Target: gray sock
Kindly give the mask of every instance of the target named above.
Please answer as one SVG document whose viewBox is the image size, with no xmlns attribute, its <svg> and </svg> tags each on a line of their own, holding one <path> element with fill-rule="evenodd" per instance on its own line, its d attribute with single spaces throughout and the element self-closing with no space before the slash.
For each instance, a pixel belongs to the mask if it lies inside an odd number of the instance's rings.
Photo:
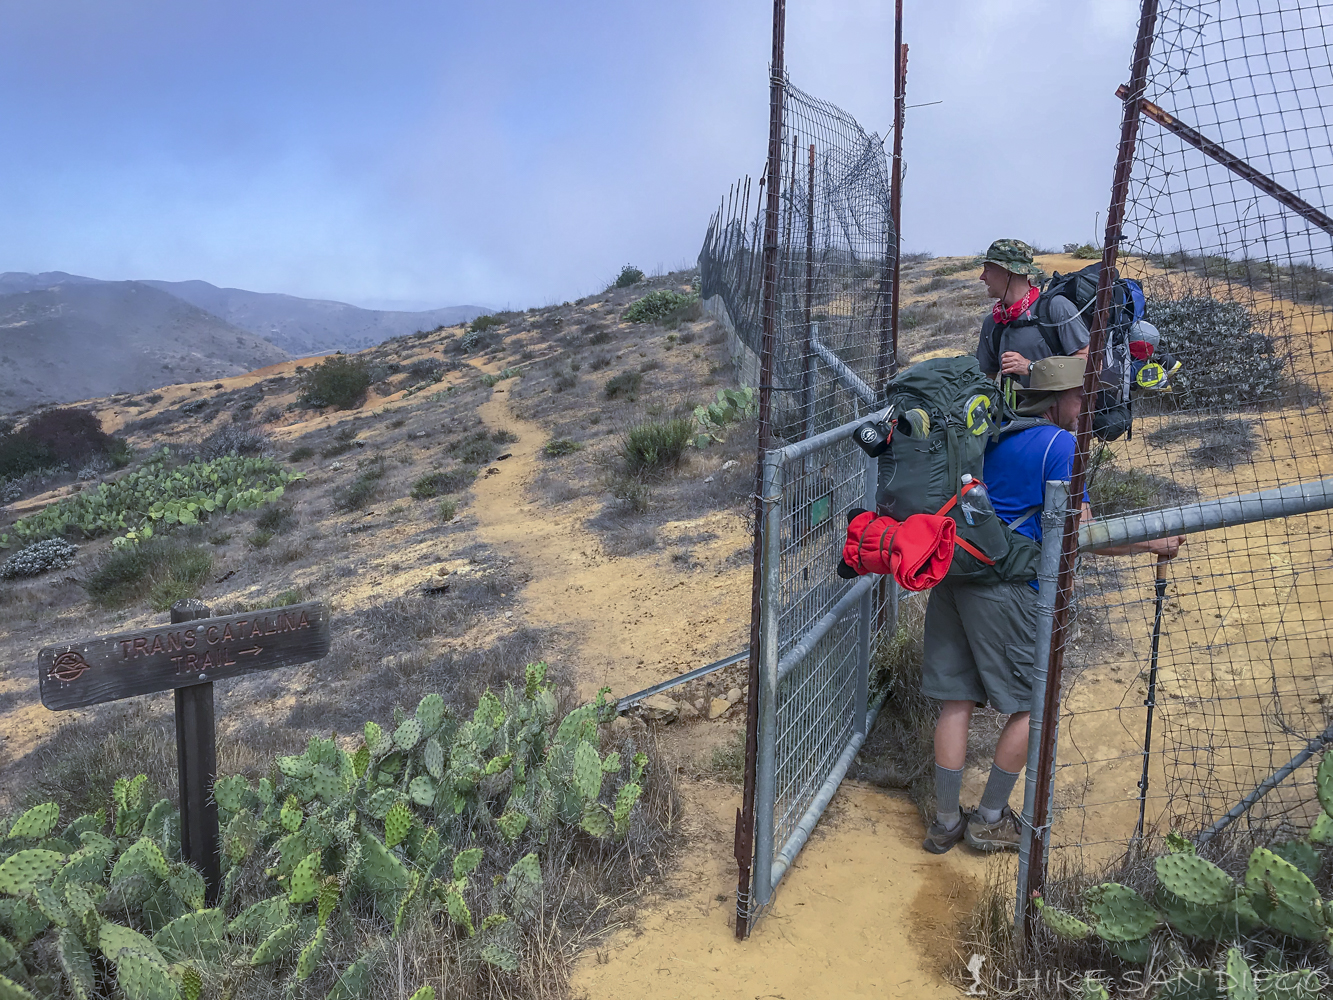
<svg viewBox="0 0 1333 1000">
<path fill-rule="evenodd" d="M 949 769 L 936 764 L 934 769 L 935 777 L 935 791 L 937 807 L 937 821 L 943 826 L 950 829 L 957 825 L 961 817 L 959 806 L 963 769 Z"/>
<path fill-rule="evenodd" d="M 991 823 L 998 821 L 1004 808 L 1008 803 L 1020 772 L 1008 772 L 993 764 L 978 810 L 979 815 L 984 822 Z"/>
</svg>

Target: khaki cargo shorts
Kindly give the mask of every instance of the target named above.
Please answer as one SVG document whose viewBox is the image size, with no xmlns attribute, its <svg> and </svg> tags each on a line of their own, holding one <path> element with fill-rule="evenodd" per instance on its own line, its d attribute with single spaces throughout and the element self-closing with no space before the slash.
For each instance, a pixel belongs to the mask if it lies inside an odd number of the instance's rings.
<svg viewBox="0 0 1333 1000">
<path fill-rule="evenodd" d="M 1032 673 L 1035 642 L 1038 592 L 1027 583 L 978 584 L 958 583 L 947 579 L 930 592 L 924 626 L 923 694 L 940 700 L 969 701 L 990 705 L 1002 714 L 1030 711 L 1032 695 Z"/>
</svg>

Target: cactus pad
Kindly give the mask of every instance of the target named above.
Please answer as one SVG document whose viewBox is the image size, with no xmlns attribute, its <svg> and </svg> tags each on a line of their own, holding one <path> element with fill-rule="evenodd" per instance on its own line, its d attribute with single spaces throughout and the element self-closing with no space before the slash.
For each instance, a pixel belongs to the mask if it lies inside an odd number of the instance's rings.
<svg viewBox="0 0 1333 1000">
<path fill-rule="evenodd" d="M 128 1000 L 176 1000 L 178 992 L 167 965 L 158 958 L 133 949 L 128 949 L 121 952 L 115 960 L 117 983 Z"/>
<path fill-rule="evenodd" d="M 341 887 L 337 876 L 329 876 L 323 880 L 320 887 L 317 906 L 318 919 L 319 925 L 324 925 L 335 908 L 341 893 Z"/>
<path fill-rule="evenodd" d="M 410 782 L 408 791 L 411 798 L 418 805 L 425 807 L 433 806 L 436 796 L 436 787 L 433 780 L 429 777 L 424 775 L 419 775 Z"/>
<path fill-rule="evenodd" d="M 165 879 L 169 873 L 168 863 L 161 850 L 155 842 L 147 837 L 141 837 L 122 854 L 113 867 L 110 876 L 112 882 L 127 877 L 146 875 L 150 873 L 160 879 Z"/>
<path fill-rule="evenodd" d="M 54 802 L 46 802 L 31 808 L 18 817 L 13 824 L 8 835 L 11 839 L 39 840 L 46 837 L 54 830 L 59 818 L 59 805 Z"/>
<path fill-rule="evenodd" d="M 451 867 L 455 879 L 464 879 L 478 867 L 483 857 L 483 851 L 479 848 L 469 848 L 459 852 L 455 857 Z"/>
<path fill-rule="evenodd" d="M 445 757 L 442 745 L 436 737 L 433 736 L 426 741 L 423 752 L 423 762 L 429 774 L 437 780 L 443 778 L 445 767 Z"/>
<path fill-rule="evenodd" d="M 59 897 L 51 886 L 43 883 L 36 886 L 33 891 L 32 898 L 43 915 L 54 925 L 61 928 L 68 927 L 70 923 L 69 916 Z"/>
<path fill-rule="evenodd" d="M 480 697 L 473 715 L 474 724 L 494 730 L 502 724 L 505 718 L 505 712 L 502 704 L 491 690 L 487 689 Z"/>
<path fill-rule="evenodd" d="M 1318 874 L 1322 861 L 1318 852 L 1306 840 L 1294 840 L 1272 845 L 1271 850 L 1280 857 L 1288 861 L 1309 878 L 1313 880 Z"/>
<path fill-rule="evenodd" d="M 27 895 L 39 883 L 47 881 L 64 865 L 67 856 L 59 852 L 35 848 L 21 851 L 11 855 L 0 864 L 0 893 L 17 896 Z"/>
<path fill-rule="evenodd" d="M 291 921 L 277 928 L 264 939 L 252 954 L 249 961 L 250 965 L 257 966 L 271 963 L 287 956 L 293 950 L 300 928 L 299 922 Z"/>
<path fill-rule="evenodd" d="M 619 752 L 613 751 L 602 761 L 602 769 L 604 773 L 609 774 L 617 773 L 621 768 L 621 758 Z"/>
<path fill-rule="evenodd" d="M 585 803 L 593 802 L 599 797 L 603 773 L 601 767 L 601 761 L 595 748 L 589 742 L 581 741 L 574 750 L 573 779 L 574 788 Z"/>
<path fill-rule="evenodd" d="M 624 785 L 619 791 L 616 798 L 613 813 L 614 832 L 617 837 L 623 836 L 627 832 L 631 813 L 641 794 L 642 790 L 639 784 L 631 782 Z"/>
<path fill-rule="evenodd" d="M 375 959 L 374 953 L 365 953 L 339 975 L 335 984 L 328 996 L 327 1000 L 362 1000 L 366 994 Z"/>
<path fill-rule="evenodd" d="M 368 747 L 364 746 L 358 748 L 351 758 L 351 762 L 355 779 L 359 779 L 364 775 L 368 767 L 370 760 L 370 752 Z"/>
<path fill-rule="evenodd" d="M 1147 962 L 1152 952 L 1152 939 L 1146 937 L 1138 940 L 1125 942 L 1117 941 L 1104 941 L 1106 948 L 1114 955 L 1122 961 L 1130 964 L 1141 965 Z M 1153 999 L 1158 1000 L 1158 996 Z"/>
<path fill-rule="evenodd" d="M 259 831 L 257 822 L 249 810 L 242 809 L 228 824 L 223 836 L 223 853 L 234 863 L 238 863 L 248 857 L 255 847 L 259 838 Z"/>
<path fill-rule="evenodd" d="M 1050 930 L 1060 937 L 1070 940 L 1083 940 L 1089 937 L 1093 931 L 1089 925 L 1071 913 L 1046 904 L 1038 897 L 1036 903 L 1040 917 Z"/>
<path fill-rule="evenodd" d="M 452 883 L 444 888 L 446 911 L 451 921 L 464 930 L 468 937 L 474 936 L 475 932 L 472 916 L 464 898 L 459 883 Z"/>
<path fill-rule="evenodd" d="M 295 795 L 289 795 L 279 813 L 279 820 L 281 827 L 290 833 L 298 832 L 305 816 L 299 801 Z"/>
<path fill-rule="evenodd" d="M 228 814 L 234 814 L 242 808 L 242 797 L 248 789 L 248 783 L 242 775 L 234 774 L 218 778 L 213 785 L 213 796 L 220 810 Z"/>
<path fill-rule="evenodd" d="M 533 700 L 537 696 L 538 692 L 545 680 L 548 667 L 545 662 L 527 664 L 525 671 L 525 688 L 524 697 L 529 700 Z"/>
<path fill-rule="evenodd" d="M 196 959 L 209 962 L 215 962 L 223 950 L 226 921 L 222 910 L 214 908 L 194 911 L 182 915 L 161 928 L 153 937 L 153 942 L 165 959 L 174 962 L 185 962 Z"/>
<path fill-rule="evenodd" d="M 10 971 L 10 967 L 19 962 L 19 953 L 9 941 L 0 936 L 0 972 L 6 972 Z"/>
<path fill-rule="evenodd" d="M 1320 895 L 1312 882 L 1292 864 L 1266 848 L 1259 847 L 1252 852 L 1246 872 L 1245 883 L 1251 905 L 1262 920 L 1278 932 L 1309 940 L 1322 941 L 1325 936 L 1326 925 Z"/>
<path fill-rule="evenodd" d="M 262 940 L 289 920 L 290 909 L 286 896 L 279 895 L 256 903 L 248 907 L 232 920 L 227 929 L 230 936 Z"/>
<path fill-rule="evenodd" d="M 1243 896 L 1223 906 L 1201 906 L 1190 904 L 1163 889 L 1156 894 L 1155 901 L 1169 925 L 1181 934 L 1217 941 L 1230 941 L 1247 936 L 1260 927 L 1261 923 Z"/>
<path fill-rule="evenodd" d="M 1144 937 L 1160 923 L 1160 915 L 1133 889 L 1118 883 L 1108 882 L 1089 888 L 1085 894 L 1084 900 L 1089 912 L 1095 919 L 1096 934 L 1104 940 L 1124 942 L 1134 941 Z"/>
<path fill-rule="evenodd" d="M 423 727 L 421 722 L 414 718 L 410 718 L 403 721 L 394 733 L 394 746 L 403 751 L 410 751 L 421 741 L 423 734 Z"/>
<path fill-rule="evenodd" d="M 1080 988 L 1081 1000 L 1110 1000 L 1110 995 L 1104 984 L 1089 976 L 1084 978 Z"/>
<path fill-rule="evenodd" d="M 361 855 L 359 876 L 364 886 L 375 895 L 377 907 L 382 915 L 390 920 L 396 911 L 399 893 L 406 891 L 410 884 L 409 874 L 405 866 L 374 836 L 363 832 L 358 844 Z"/>
<path fill-rule="evenodd" d="M 1316 784 L 1317 796 L 1321 805 L 1326 813 L 1333 814 L 1333 753 L 1325 752 L 1321 758 L 1316 777 Z"/>
<path fill-rule="evenodd" d="M 510 844 L 514 843 L 522 835 L 528 824 L 528 817 L 523 813 L 511 810 L 501 815 L 496 822 L 501 833 Z"/>
<path fill-rule="evenodd" d="M 439 727 L 444 718 L 445 704 L 442 696 L 436 693 L 431 693 L 423 697 L 417 707 L 415 715 L 425 733 L 430 733 Z"/>
<path fill-rule="evenodd" d="M 279 756 L 276 761 L 280 772 L 288 778 L 303 780 L 309 777 L 313 770 L 313 764 L 306 754 L 291 756 Z"/>
<path fill-rule="evenodd" d="M 1310 842 L 1324 846 L 1333 843 L 1333 816 L 1321 810 L 1308 835 Z"/>
<path fill-rule="evenodd" d="M 301 905 L 315 898 L 320 888 L 320 876 L 322 859 L 320 851 L 314 851 L 305 857 L 294 869 L 289 881 L 289 901 L 294 905 Z"/>
<path fill-rule="evenodd" d="M 311 940 L 302 948 L 298 958 L 296 973 L 298 980 L 306 980 L 311 976 L 322 957 L 326 936 L 326 927 L 321 923 Z"/>
<path fill-rule="evenodd" d="M 596 802 L 588 802 L 585 807 L 580 822 L 581 828 L 591 835 L 600 838 L 605 838 L 610 835 L 612 828 L 612 822 L 611 817 L 605 807 Z"/>
<path fill-rule="evenodd" d="M 369 721 L 364 724 L 363 733 L 365 744 L 372 754 L 375 754 L 379 748 L 380 742 L 383 737 L 383 730 L 377 723 Z"/>
<path fill-rule="evenodd" d="M 403 842 L 407 837 L 412 821 L 412 813 L 406 804 L 400 801 L 386 812 L 384 819 L 385 829 L 385 846 L 391 848 Z"/>
<path fill-rule="evenodd" d="M 1239 894 L 1239 887 L 1225 871 L 1208 861 L 1193 854 L 1176 853 L 1164 855 L 1156 859 L 1155 866 L 1158 879 L 1165 888 L 1184 902 L 1198 906 L 1219 906 L 1229 903 Z"/>
<path fill-rule="evenodd" d="M 197 1000 L 202 993 L 203 983 L 202 976 L 195 968 L 187 966 L 181 973 L 181 993 L 183 1000 Z"/>
<path fill-rule="evenodd" d="M 1227 949 L 1225 968 L 1225 987 L 1228 1000 L 1260 1000 L 1253 973 L 1242 952 L 1234 946 Z"/>
<path fill-rule="evenodd" d="M 189 865 L 177 863 L 170 866 L 166 881 L 169 889 L 180 901 L 193 910 L 201 909 L 204 905 L 206 889 L 205 881 L 201 873 Z"/>
<path fill-rule="evenodd" d="M 425 985 L 412 994 L 409 1000 L 436 1000 L 436 994 L 433 986 Z"/>
<path fill-rule="evenodd" d="M 131 928 L 106 920 L 99 929 L 98 947 L 105 957 L 114 962 L 121 951 L 132 950 L 149 956 L 166 965 L 166 963 L 154 944 L 146 937 Z"/>
<path fill-rule="evenodd" d="M 57 957 L 71 992 L 80 1000 L 92 1000 L 96 995 L 96 977 L 91 957 L 76 935 L 71 930 L 62 930 L 57 938 L 56 947 Z"/>
<path fill-rule="evenodd" d="M 373 793 L 369 798 L 366 805 L 366 812 L 375 819 L 383 819 L 387 814 L 389 810 L 399 799 L 399 793 L 393 788 L 383 788 Z"/>
<path fill-rule="evenodd" d="M 0 1000 L 35 1000 L 32 994 L 22 986 L 4 975 L 0 975 Z"/>
</svg>

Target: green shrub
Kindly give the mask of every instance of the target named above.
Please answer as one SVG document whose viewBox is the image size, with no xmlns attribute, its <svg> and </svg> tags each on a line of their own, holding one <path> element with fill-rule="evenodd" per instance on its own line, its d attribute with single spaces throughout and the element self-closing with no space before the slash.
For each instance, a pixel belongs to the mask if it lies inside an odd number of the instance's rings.
<svg viewBox="0 0 1333 1000">
<path fill-rule="evenodd" d="M 361 509 L 378 496 L 381 486 L 380 481 L 386 473 L 382 462 L 369 464 L 348 486 L 334 492 L 334 507 L 341 512 L 349 512 Z"/>
<path fill-rule="evenodd" d="M 453 520 L 457 513 L 458 509 L 458 505 L 456 501 L 450 498 L 446 498 L 441 500 L 438 506 L 438 513 L 441 521 L 446 522 Z"/>
<path fill-rule="evenodd" d="M 451 443 L 447 449 L 452 456 L 462 463 L 470 465 L 483 465 L 492 461 L 499 452 L 496 441 L 489 431 L 479 430 Z"/>
<path fill-rule="evenodd" d="M 300 446 L 293 450 L 288 456 L 288 460 L 294 462 L 298 462 L 306 460 L 312 457 L 315 453 L 314 449 L 307 446 Z"/>
<path fill-rule="evenodd" d="M 493 432 L 491 436 L 493 441 L 497 444 L 501 445 L 517 443 L 519 440 L 519 436 L 513 432 L 507 429 L 500 429 Z"/>
<path fill-rule="evenodd" d="M 210 462 L 194 461 L 173 469 L 168 467 L 169 454 L 164 448 L 141 468 L 112 482 L 104 482 L 95 490 L 85 490 L 12 524 L 9 534 L 0 534 L 0 548 L 63 535 L 78 535 L 89 538 L 122 532 L 131 540 L 151 536 L 155 527 L 200 523 L 216 515 L 250 509 L 281 498 L 286 483 L 303 478 L 302 474 L 287 472 L 271 458 L 228 455 Z"/>
<path fill-rule="evenodd" d="M 1079 246 L 1072 252 L 1072 256 L 1077 259 L 1096 260 L 1100 260 L 1103 255 L 1102 249 L 1091 244 L 1084 244 Z"/>
<path fill-rule="evenodd" d="M 622 268 L 613 285 L 614 288 L 622 288 L 629 287 L 644 280 L 644 272 L 631 264 L 626 264 Z"/>
<path fill-rule="evenodd" d="M 488 387 L 492 387 L 500 382 L 520 375 L 520 370 L 515 367 L 507 367 L 500 372 L 495 374 L 485 373 L 482 374 L 481 379 L 484 385 Z"/>
<path fill-rule="evenodd" d="M 624 398 L 632 402 L 636 399 L 643 380 L 643 373 L 634 371 L 628 371 L 612 377 L 608 380 L 604 388 L 604 395 L 608 399 Z"/>
<path fill-rule="evenodd" d="M 74 563 L 77 552 L 76 547 L 63 539 L 53 538 L 37 542 L 27 546 L 12 555 L 0 567 L 0 579 L 10 579 L 35 576 L 53 569 L 66 569 Z"/>
<path fill-rule="evenodd" d="M 248 542 L 252 548 L 259 549 L 266 547 L 274 536 L 274 532 L 269 530 L 258 529 L 249 537 Z"/>
<path fill-rule="evenodd" d="M 630 427 L 621 435 L 618 452 L 628 476 L 641 478 L 653 477 L 677 468 L 693 437 L 693 428 L 690 421 L 678 418 L 663 420 L 648 420 Z"/>
<path fill-rule="evenodd" d="M 659 289 L 649 293 L 629 306 L 622 316 L 626 322 L 639 323 L 650 322 L 657 323 L 665 320 L 672 315 L 698 301 L 697 296 L 687 295 L 665 289 Z"/>
<path fill-rule="evenodd" d="M 1135 468 L 1122 468 L 1117 465 L 1114 454 L 1109 447 L 1103 446 L 1093 457 L 1089 465 L 1089 480 L 1088 491 L 1094 517 L 1103 519 L 1131 512 L 1180 505 L 1197 499 L 1199 493 L 1191 487 L 1171 479 Z"/>
<path fill-rule="evenodd" d="M 117 547 L 108 552 L 83 584 L 95 604 L 107 608 L 120 607 L 145 597 L 154 610 L 163 611 L 179 600 L 196 597 L 212 571 L 212 555 L 198 546 L 168 538 L 156 537 L 139 543 Z"/>
<path fill-rule="evenodd" d="M 1273 338 L 1253 329 L 1253 317 L 1243 304 L 1201 296 L 1188 296 L 1177 299 L 1150 299 L 1147 308 L 1148 317 L 1161 333 L 1161 350 L 1171 352 L 1183 367 L 1173 381 L 1183 408 L 1227 407 L 1275 401 L 1290 383 L 1285 371 L 1286 363 Z"/>
<path fill-rule="evenodd" d="M 257 518 L 255 524 L 261 530 L 277 533 L 288 529 L 294 525 L 295 517 L 292 508 L 285 506 L 278 506 L 274 505 L 263 511 Z"/>
<path fill-rule="evenodd" d="M 0 425 L 0 479 L 16 477 L 47 467 L 65 465 L 75 468 L 97 456 L 107 456 L 117 469 L 129 463 L 132 452 L 125 440 L 111 437 L 102 430 L 100 419 L 91 411 L 83 408 L 54 408 L 35 415 L 20 428 Z"/>
<path fill-rule="evenodd" d="M 365 400 L 372 380 L 369 367 L 363 358 L 336 354 L 300 374 L 300 400 L 305 405 L 315 407 L 331 406 L 337 409 L 353 409 L 360 406 Z"/>
<path fill-rule="evenodd" d="M 413 485 L 410 494 L 413 499 L 428 499 L 445 494 L 461 492 L 469 487 L 478 475 L 474 468 L 457 468 L 446 471 L 437 471 L 421 476 Z"/>
<path fill-rule="evenodd" d="M 507 320 L 509 314 L 485 314 L 474 319 L 469 326 L 470 332 L 477 333 L 481 333 L 489 329 L 503 325 Z"/>
<path fill-rule="evenodd" d="M 571 439 L 561 438 L 556 438 L 548 441 L 543 447 L 543 453 L 547 456 L 552 458 L 565 456 L 580 450 L 585 446 Z"/>
</svg>

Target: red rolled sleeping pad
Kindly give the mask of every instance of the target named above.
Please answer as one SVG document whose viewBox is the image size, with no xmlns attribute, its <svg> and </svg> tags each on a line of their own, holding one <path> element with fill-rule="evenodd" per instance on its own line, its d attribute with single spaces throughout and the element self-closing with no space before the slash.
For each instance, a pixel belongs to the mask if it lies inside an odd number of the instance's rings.
<svg viewBox="0 0 1333 1000">
<path fill-rule="evenodd" d="M 926 590 L 939 584 L 947 574 L 954 555 L 956 524 L 952 518 L 938 514 L 912 514 L 902 522 L 864 510 L 850 520 L 843 552 L 843 563 L 858 575 L 870 573 L 890 575 L 904 588 L 910 591 Z"/>
</svg>

